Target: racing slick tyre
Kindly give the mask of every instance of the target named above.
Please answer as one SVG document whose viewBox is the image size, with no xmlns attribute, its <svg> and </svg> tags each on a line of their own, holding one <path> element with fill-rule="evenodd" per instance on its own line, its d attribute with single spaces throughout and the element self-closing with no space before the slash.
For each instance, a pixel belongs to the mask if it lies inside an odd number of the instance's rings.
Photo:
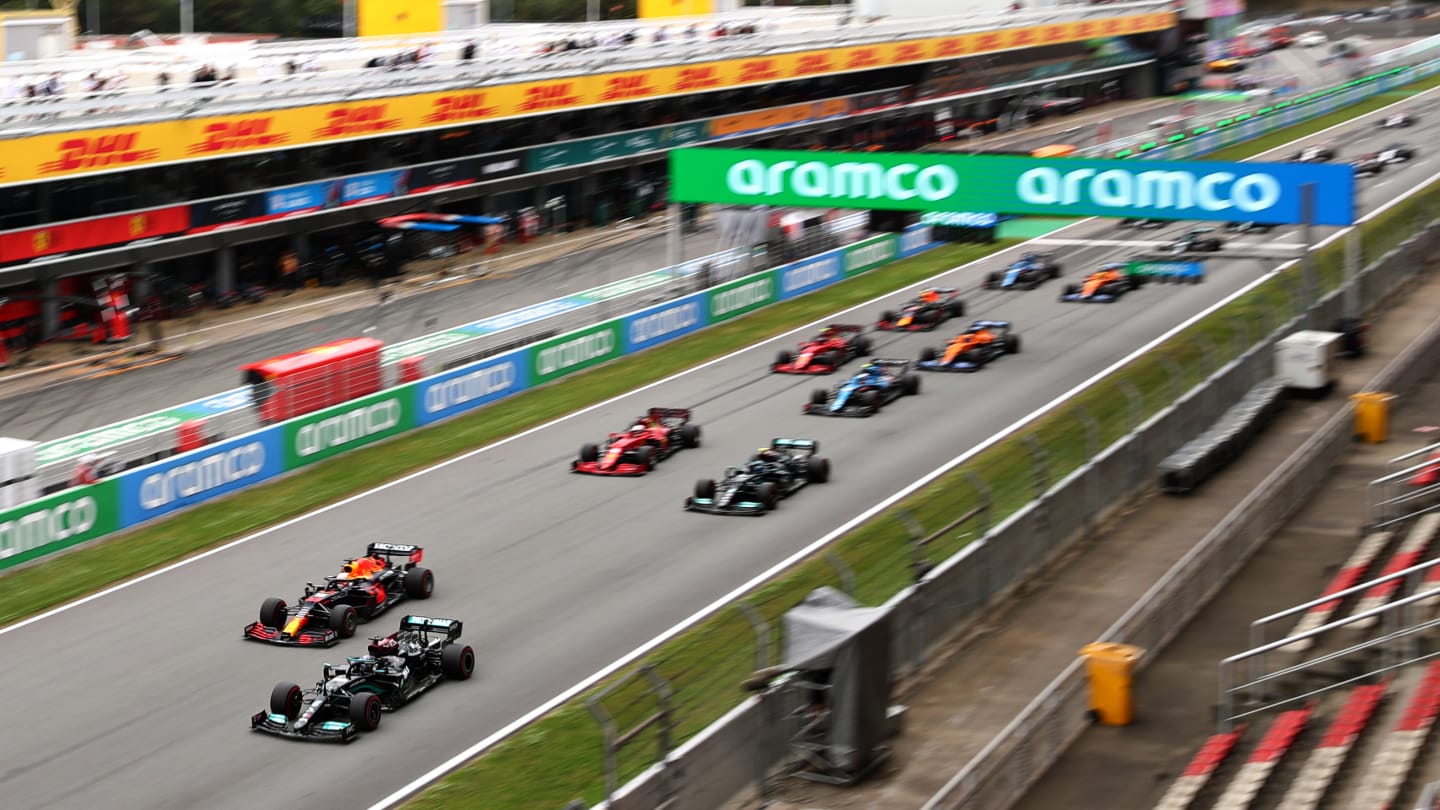
<svg viewBox="0 0 1440 810">
<path fill-rule="evenodd" d="M 686 423 L 679 428 L 679 435 L 680 443 L 683 447 L 690 448 L 695 448 L 700 446 L 701 442 L 701 431 L 699 426 L 694 424 Z"/>
<path fill-rule="evenodd" d="M 1080 291 L 1078 286 L 1073 284 L 1068 284 L 1063 287 L 1059 299 L 1063 302 L 1065 298 L 1076 294 Z"/>
<path fill-rule="evenodd" d="M 916 374 L 905 374 L 901 380 L 901 388 L 905 395 L 915 395 L 919 393 L 921 382 L 920 377 Z"/>
<path fill-rule="evenodd" d="M 873 389 L 868 389 L 857 392 L 854 396 L 855 403 L 862 408 L 867 408 L 878 411 L 880 406 L 877 394 Z"/>
<path fill-rule="evenodd" d="M 937 349 L 933 347 L 927 347 L 922 349 L 919 358 L 920 362 L 931 362 L 938 359 L 939 353 Z"/>
<path fill-rule="evenodd" d="M 854 339 L 850 344 L 856 356 L 867 354 L 871 351 L 872 344 L 869 338 L 861 336 Z"/>
<path fill-rule="evenodd" d="M 703 479 L 696 482 L 694 490 L 695 497 L 699 499 L 713 499 L 715 494 L 716 486 L 716 482 L 712 479 Z"/>
<path fill-rule="evenodd" d="M 967 363 L 974 366 L 982 366 L 985 362 L 985 358 L 982 352 L 975 349 L 970 349 L 963 352 L 957 359 L 961 362 Z"/>
<path fill-rule="evenodd" d="M 337 633 L 340 638 L 349 638 L 353 636 L 356 629 L 357 621 L 354 609 L 349 605 L 340 605 L 331 612 L 329 619 L 329 626 Z"/>
<path fill-rule="evenodd" d="M 965 306 L 963 301 L 955 300 L 946 305 L 946 313 L 951 317 L 963 317 L 965 313 Z"/>
<path fill-rule="evenodd" d="M 445 644 L 441 650 L 441 665 L 442 671 L 446 678 L 453 680 L 468 680 L 475 670 L 475 655 L 472 648 L 468 645 L 452 644 Z"/>
<path fill-rule="evenodd" d="M 756 489 L 756 499 L 767 511 L 776 509 L 778 505 L 779 495 L 779 486 L 771 481 L 760 485 Z"/>
<path fill-rule="evenodd" d="M 882 312 L 880 320 L 881 322 L 890 324 L 892 328 L 896 320 L 896 316 L 895 312 L 886 310 Z"/>
<path fill-rule="evenodd" d="M 792 353 L 788 351 L 783 350 L 777 353 L 775 362 L 771 369 L 774 370 L 780 366 L 786 365 L 793 362 L 794 357 Z"/>
<path fill-rule="evenodd" d="M 1017 354 L 1021 352 L 1021 340 L 1019 335 L 1011 333 L 1006 335 L 1003 340 L 1003 345 L 1004 349 L 1007 354 Z"/>
<path fill-rule="evenodd" d="M 270 699 L 270 712 L 291 719 L 297 718 L 302 709 L 303 694 L 302 690 L 298 685 L 287 682 L 279 682 L 273 687 Z"/>
<path fill-rule="evenodd" d="M 828 459 L 821 457 L 813 457 L 809 460 L 806 473 L 808 481 L 812 483 L 824 483 L 828 482 L 830 475 L 830 465 Z"/>
<path fill-rule="evenodd" d="M 820 356 L 819 359 L 822 365 L 829 366 L 832 372 L 844 363 L 844 357 L 839 351 L 827 351 Z"/>
<path fill-rule="evenodd" d="M 823 406 L 827 404 L 828 400 L 828 392 L 823 389 L 813 389 L 810 399 L 810 404 L 817 406 Z"/>
<path fill-rule="evenodd" d="M 581 448 L 579 456 L 581 462 L 594 462 L 598 460 L 599 456 L 599 447 L 595 444 L 584 444 Z"/>
<path fill-rule="evenodd" d="M 360 692 L 352 695 L 349 708 L 349 717 L 352 724 L 363 731 L 374 731 L 380 723 L 382 711 L 382 705 L 379 696 L 371 692 Z"/>
<path fill-rule="evenodd" d="M 285 626 L 288 605 L 283 599 L 272 597 L 264 600 L 259 613 L 259 620 L 262 626 L 276 628 L 281 628 Z"/>
<path fill-rule="evenodd" d="M 635 449 L 634 454 L 634 460 L 644 473 L 654 469 L 654 451 L 652 447 L 648 446 L 642 446 Z"/>
<path fill-rule="evenodd" d="M 419 599 L 428 599 L 433 594 L 434 582 L 433 573 L 427 568 L 417 566 L 405 572 L 404 583 L 405 594 L 409 597 Z"/>
</svg>

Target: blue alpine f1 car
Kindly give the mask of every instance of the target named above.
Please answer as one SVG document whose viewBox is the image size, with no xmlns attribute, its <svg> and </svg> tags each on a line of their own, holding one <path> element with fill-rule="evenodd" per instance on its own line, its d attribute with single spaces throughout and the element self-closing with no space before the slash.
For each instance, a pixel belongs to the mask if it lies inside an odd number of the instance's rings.
<svg viewBox="0 0 1440 810">
<path fill-rule="evenodd" d="M 1047 280 L 1057 278 L 1061 275 L 1061 267 L 1051 253 L 1027 252 L 1002 272 L 992 272 L 988 274 L 984 285 L 985 289 L 1017 289 L 1030 290 Z"/>
<path fill-rule="evenodd" d="M 812 392 L 811 400 L 803 408 L 804 413 L 815 415 L 830 416 L 866 417 L 876 414 L 884 406 L 902 396 L 918 394 L 920 389 L 920 377 L 910 371 L 911 364 L 908 360 L 875 358 L 871 360 L 854 376 L 829 390 L 817 389 Z"/>
</svg>

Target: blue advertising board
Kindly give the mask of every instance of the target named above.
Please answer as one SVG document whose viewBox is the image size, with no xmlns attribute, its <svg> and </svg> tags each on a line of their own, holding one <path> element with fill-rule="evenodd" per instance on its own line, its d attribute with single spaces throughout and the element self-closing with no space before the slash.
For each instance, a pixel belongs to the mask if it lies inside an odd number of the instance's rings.
<svg viewBox="0 0 1440 810">
<path fill-rule="evenodd" d="M 284 467 L 280 427 L 270 427 L 237 438 L 211 445 L 127 472 L 119 477 L 120 493 L 120 526 L 126 527 L 251 486 L 281 473 Z"/>
<path fill-rule="evenodd" d="M 627 316 L 623 320 L 623 326 L 626 352 L 636 352 L 693 332 L 708 325 L 706 294 L 700 293 L 645 309 Z"/>
<path fill-rule="evenodd" d="M 417 425 L 425 425 L 462 413 L 525 390 L 528 385 L 528 347 L 464 366 L 418 381 L 414 387 L 416 399 L 415 418 Z"/>
<path fill-rule="evenodd" d="M 293 214 L 318 210 L 327 207 L 327 200 L 334 183 L 329 181 L 303 184 L 270 191 L 265 194 L 265 215 Z"/>
<path fill-rule="evenodd" d="M 778 297 L 781 301 L 802 295 L 841 280 L 844 276 L 842 250 L 834 250 L 775 269 L 779 281 Z"/>
</svg>

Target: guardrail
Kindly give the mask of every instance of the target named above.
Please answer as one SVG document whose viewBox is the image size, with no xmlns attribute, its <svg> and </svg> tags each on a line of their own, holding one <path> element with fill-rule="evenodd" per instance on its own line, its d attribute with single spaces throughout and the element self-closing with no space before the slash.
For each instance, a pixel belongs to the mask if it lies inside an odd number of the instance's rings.
<svg viewBox="0 0 1440 810">
<path fill-rule="evenodd" d="M 901 234 L 886 234 L 656 304 L 370 395 L 141 466 L 100 482 L 66 490 L 0 513 L 0 570 L 118 531 L 259 483 L 348 451 L 473 410 L 495 401 L 591 367 L 644 350 L 778 302 L 795 298 L 935 246 L 927 226 L 914 226 Z"/>
</svg>

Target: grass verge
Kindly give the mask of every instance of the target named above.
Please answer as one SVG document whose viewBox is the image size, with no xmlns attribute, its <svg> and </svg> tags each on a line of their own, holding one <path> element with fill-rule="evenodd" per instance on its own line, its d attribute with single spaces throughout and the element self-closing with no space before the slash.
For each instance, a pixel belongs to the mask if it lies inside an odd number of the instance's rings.
<svg viewBox="0 0 1440 810">
<path fill-rule="evenodd" d="M 3 625 L 426 466 L 670 374 L 1007 246 L 948 246 L 727 323 L 634 358 L 628 358 L 442 424 L 312 468 L 286 479 L 190 510 L 175 517 L 2 576 L 8 598 L 0 608 Z M 1169 343 L 1025 430 L 1033 445 L 1014 437 L 924 489 L 902 505 L 915 522 L 932 529 L 986 500 L 993 522 L 1030 501 L 1040 480 L 1056 480 L 1160 408 L 1297 308 L 1298 290 L 1288 277 L 1265 286 Z M 419 807 L 554 808 L 579 795 L 594 802 L 602 784 L 599 730 L 578 700 L 564 707 L 431 788 L 412 803 Z M 658 651 L 648 662 L 675 686 L 680 740 L 710 724 L 741 697 L 735 685 L 754 667 L 754 636 L 739 611 L 727 611 Z M 856 595 L 865 603 L 880 603 L 910 582 L 911 560 L 905 527 L 891 515 L 868 523 L 841 540 L 831 554 L 805 563 L 747 600 L 772 622 L 816 585 L 835 583 L 842 570 L 854 572 Z M 1374 100 L 1212 155 L 1212 160 L 1235 160 L 1347 120 L 1394 100 Z M 637 684 L 627 683 L 607 697 L 606 705 L 622 729 L 650 713 L 654 706 Z M 1424 203 L 1398 208 L 1365 231 L 1365 256 L 1403 239 L 1384 230 L 1414 221 Z M 966 526 L 928 548 L 925 556 L 938 560 L 962 549 L 984 526 Z M 622 777 L 632 777 L 650 763 L 653 746 L 631 746 L 620 759 Z M 1339 251 L 1328 251 L 1319 258 L 1328 290 L 1338 283 Z M 1438 77 L 1410 86 L 1423 89 L 1440 84 Z"/>
</svg>

